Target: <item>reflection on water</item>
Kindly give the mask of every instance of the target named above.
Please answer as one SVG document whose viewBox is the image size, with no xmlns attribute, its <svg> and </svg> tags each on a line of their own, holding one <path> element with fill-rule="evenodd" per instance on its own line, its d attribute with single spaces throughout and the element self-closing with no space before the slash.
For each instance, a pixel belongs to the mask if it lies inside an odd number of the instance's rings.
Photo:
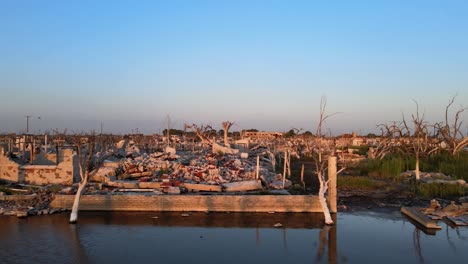
<svg viewBox="0 0 468 264">
<path fill-rule="evenodd" d="M 211 214 L 195 213 L 187 217 L 182 217 L 180 213 L 102 213 L 82 212 L 78 225 L 68 225 L 68 214 L 32 217 L 25 219 L 18 219 L 14 217 L 0 217 L 0 263 L 136 263 L 147 262 L 170 263 L 365 263 L 373 262 L 388 263 L 402 262 L 407 263 L 463 263 L 468 257 L 468 228 L 455 229 L 443 224 L 444 229 L 433 235 L 422 232 L 397 212 L 391 213 L 360 212 L 356 213 L 339 213 L 336 226 L 323 226 L 323 216 L 319 214 L 239 214 L 215 213 Z M 275 223 L 282 223 L 284 228 L 272 228 Z"/>
</svg>

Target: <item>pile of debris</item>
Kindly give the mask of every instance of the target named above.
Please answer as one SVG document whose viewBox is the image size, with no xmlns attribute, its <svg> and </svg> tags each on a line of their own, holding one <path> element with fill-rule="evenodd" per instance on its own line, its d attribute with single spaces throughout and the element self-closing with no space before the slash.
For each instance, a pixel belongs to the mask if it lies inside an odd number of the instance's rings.
<svg viewBox="0 0 468 264">
<path fill-rule="evenodd" d="M 452 222 L 453 224 L 461 226 L 468 226 L 468 203 L 462 203 L 461 205 L 457 205 L 453 200 L 448 206 L 442 207 L 441 205 L 437 200 L 433 199 L 430 203 L 430 205 L 428 208 L 422 209 L 422 212 L 428 217 L 433 220 L 441 220 L 445 218 Z"/>
<path fill-rule="evenodd" d="M 291 186 L 291 182 L 286 178 L 283 183 L 282 175 L 274 173 L 270 155 L 260 149 L 251 152 L 250 158 L 247 153 L 231 154 L 212 153 L 211 151 L 203 151 L 199 153 L 187 152 L 181 152 L 176 155 L 174 151 L 158 152 L 150 154 L 145 153 L 141 154 L 134 149 L 130 149 L 131 154 L 119 160 L 108 160 L 97 170 L 91 173 L 91 180 L 103 183 L 109 186 L 127 189 L 145 188 L 168 190 L 172 187 L 182 187 L 181 191 L 189 190 L 198 191 L 233 191 L 240 190 L 245 191 L 262 189 L 262 185 L 276 189 L 282 189 Z M 239 186 L 239 188 L 229 188 L 232 186 Z M 257 165 L 257 155 L 259 156 Z"/>
<path fill-rule="evenodd" d="M 50 190 L 51 186 L 40 187 L 35 185 L 33 190 L 30 188 L 24 188 L 20 185 L 12 187 L 5 186 L 1 187 L 12 194 L 7 194 L 3 192 L 0 192 L 0 215 L 7 215 L 20 217 L 24 217 L 31 215 L 51 214 L 62 211 L 61 209 L 50 209 L 49 205 L 53 198 L 53 192 Z"/>
</svg>

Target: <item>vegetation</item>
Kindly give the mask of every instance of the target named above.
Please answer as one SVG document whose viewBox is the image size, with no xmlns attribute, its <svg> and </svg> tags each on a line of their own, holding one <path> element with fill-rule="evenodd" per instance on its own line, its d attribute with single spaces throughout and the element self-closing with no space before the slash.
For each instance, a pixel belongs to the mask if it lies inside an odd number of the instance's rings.
<svg viewBox="0 0 468 264">
<path fill-rule="evenodd" d="M 10 195 L 13 194 L 11 190 L 7 188 L 0 186 L 0 192 L 2 192 L 6 195 Z"/>
<path fill-rule="evenodd" d="M 459 197 L 464 196 L 468 193 L 468 189 L 458 184 L 451 184 L 435 183 L 421 184 L 421 183 L 416 185 L 416 193 L 421 196 L 425 198 L 431 199 L 436 197 L 440 198 L 444 198 L 446 199 Z"/>
<path fill-rule="evenodd" d="M 360 189 L 375 189 L 380 188 L 385 186 L 387 184 L 384 182 L 375 180 L 369 177 L 361 176 L 338 176 L 337 179 L 337 187 L 339 188 Z"/>
<path fill-rule="evenodd" d="M 414 170 L 414 157 L 400 154 L 392 154 L 380 159 L 364 160 L 358 164 L 355 168 L 360 175 L 396 180 L 399 180 L 399 175 L 403 172 L 409 170 Z M 421 160 L 420 169 L 425 172 L 438 172 L 443 173 L 457 179 L 463 179 L 468 182 L 468 152 L 461 152 L 456 156 L 454 156 L 449 153 L 442 153 L 423 158 Z"/>
</svg>

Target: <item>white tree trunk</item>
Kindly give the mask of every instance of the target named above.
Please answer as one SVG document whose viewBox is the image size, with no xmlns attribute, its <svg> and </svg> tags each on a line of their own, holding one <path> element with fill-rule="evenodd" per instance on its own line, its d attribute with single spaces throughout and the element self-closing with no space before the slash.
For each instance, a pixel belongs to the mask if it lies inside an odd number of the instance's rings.
<svg viewBox="0 0 468 264">
<path fill-rule="evenodd" d="M 72 210 L 69 221 L 71 223 L 75 223 L 77 222 L 78 214 L 80 199 L 81 195 L 85 188 L 87 183 L 87 178 L 86 176 L 82 182 L 80 182 L 79 187 L 75 196 L 74 202 L 72 208 Z"/>
<path fill-rule="evenodd" d="M 325 195 L 327 191 L 328 187 L 327 186 L 327 182 L 325 182 L 321 173 L 320 174 L 319 172 L 318 177 L 320 184 L 320 189 L 318 195 L 319 200 L 320 204 L 321 204 L 325 219 L 325 224 L 330 225 L 331 225 L 334 223 L 331 216 L 327 203 Z"/>
<path fill-rule="evenodd" d="M 230 147 L 230 145 L 228 139 L 228 130 L 226 129 L 224 129 L 224 144 L 226 147 Z"/>
<path fill-rule="evenodd" d="M 419 159 L 419 155 L 416 155 L 415 173 L 416 180 L 419 181 L 420 179 L 420 172 L 419 165 L 420 161 Z"/>
</svg>

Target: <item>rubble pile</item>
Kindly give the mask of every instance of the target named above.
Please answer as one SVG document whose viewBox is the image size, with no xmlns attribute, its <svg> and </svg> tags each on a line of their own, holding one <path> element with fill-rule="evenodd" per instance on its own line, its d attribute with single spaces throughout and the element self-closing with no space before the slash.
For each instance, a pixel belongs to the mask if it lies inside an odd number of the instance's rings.
<svg viewBox="0 0 468 264">
<path fill-rule="evenodd" d="M 231 154 L 211 153 L 211 151 L 203 151 L 199 153 L 189 152 L 179 152 L 175 155 L 174 151 L 160 152 L 149 154 L 145 153 L 141 154 L 133 148 L 128 149 L 131 144 L 118 143 L 122 148 L 126 148 L 126 156 L 117 162 L 107 161 L 98 170 L 91 173 L 91 180 L 108 184 L 108 186 L 123 188 L 155 188 L 159 186 L 150 183 L 160 183 L 160 187 L 166 192 L 171 187 L 183 187 L 188 184 L 213 185 L 218 185 L 226 189 L 230 189 L 224 184 L 236 182 L 262 181 L 264 185 L 276 189 L 283 189 L 282 175 L 272 172 L 271 155 L 259 147 L 248 154 L 244 153 Z M 262 158 L 258 168 L 259 176 L 257 181 L 257 155 Z M 262 184 L 251 183 L 256 188 L 262 189 Z M 286 179 L 285 187 L 291 186 L 291 182 Z M 220 189 L 204 188 L 203 190 L 219 191 Z"/>
<path fill-rule="evenodd" d="M 45 187 L 37 187 L 37 189 L 33 191 L 29 189 L 11 189 L 17 192 L 21 191 L 19 195 L 10 195 L 11 199 L 6 200 L 0 199 L 0 215 L 7 215 L 21 217 L 25 217 L 29 215 L 40 215 L 51 214 L 62 211 L 62 209 L 52 209 L 48 207 L 53 198 L 53 193 L 49 190 L 50 186 Z M 6 194 L 0 194 L 1 196 Z M 5 188 L 9 189 L 8 187 Z"/>
<path fill-rule="evenodd" d="M 453 200 L 448 206 L 442 207 L 441 205 L 437 200 L 433 199 L 430 203 L 430 206 L 421 210 L 426 216 L 433 220 L 440 220 L 446 218 L 454 224 L 461 226 L 468 226 L 468 203 L 462 203 L 461 205 L 457 205 Z"/>
</svg>

